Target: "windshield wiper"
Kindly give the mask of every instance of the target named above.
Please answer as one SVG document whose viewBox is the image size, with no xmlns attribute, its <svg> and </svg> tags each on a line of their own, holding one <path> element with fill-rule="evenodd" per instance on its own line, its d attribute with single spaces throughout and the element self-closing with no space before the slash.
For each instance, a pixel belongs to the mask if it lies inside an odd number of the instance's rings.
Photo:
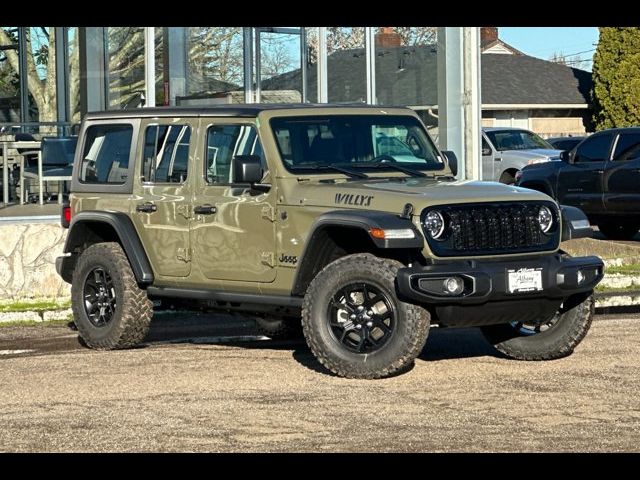
<svg viewBox="0 0 640 480">
<path fill-rule="evenodd" d="M 427 175 L 422 172 L 418 171 L 405 167 L 403 167 L 395 163 L 387 162 L 388 163 L 359 164 L 352 165 L 352 167 L 365 168 L 373 168 L 377 169 L 386 168 L 390 168 L 407 174 L 414 177 L 427 177 Z"/>
<path fill-rule="evenodd" d="M 347 168 L 341 167 L 334 165 L 309 165 L 307 166 L 295 166 L 294 168 L 297 170 L 331 170 L 339 172 L 344 174 L 352 178 L 356 178 L 365 179 L 370 177 L 363 173 L 353 171 Z"/>
</svg>

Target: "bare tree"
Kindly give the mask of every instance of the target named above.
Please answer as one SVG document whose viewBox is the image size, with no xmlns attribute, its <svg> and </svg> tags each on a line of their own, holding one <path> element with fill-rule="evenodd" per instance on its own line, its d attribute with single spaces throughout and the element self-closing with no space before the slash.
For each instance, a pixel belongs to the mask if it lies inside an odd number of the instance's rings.
<svg viewBox="0 0 640 480">
<path fill-rule="evenodd" d="M 561 51 L 559 51 L 554 53 L 549 57 L 549 61 L 561 64 L 569 67 L 586 70 L 589 66 L 590 59 L 585 59 L 578 56 L 580 55 L 568 56 Z"/>
<path fill-rule="evenodd" d="M 38 111 L 39 121 L 55 121 L 57 117 L 56 104 L 56 94 L 55 71 L 55 48 L 48 48 L 55 43 L 55 29 L 51 27 L 33 27 L 28 29 L 26 33 L 27 63 L 27 84 L 30 96 Z M 11 29 L 3 26 L 0 30 L 0 47 L 10 47 L 17 44 L 17 29 Z M 7 62 L 16 77 L 19 71 L 19 56 L 17 48 L 4 48 L 3 51 Z M 29 108 L 24 104 L 21 108 Z"/>
<path fill-rule="evenodd" d="M 362 27 L 327 27 L 327 53 L 330 54 L 336 51 L 349 49 L 364 48 L 365 42 L 365 29 Z M 393 32 L 401 36 L 401 46 L 411 46 L 432 44 L 436 41 L 437 27 L 391 27 Z M 311 62 L 315 62 L 317 53 L 318 41 L 316 28 L 311 28 L 308 32 L 309 56 Z"/>
</svg>

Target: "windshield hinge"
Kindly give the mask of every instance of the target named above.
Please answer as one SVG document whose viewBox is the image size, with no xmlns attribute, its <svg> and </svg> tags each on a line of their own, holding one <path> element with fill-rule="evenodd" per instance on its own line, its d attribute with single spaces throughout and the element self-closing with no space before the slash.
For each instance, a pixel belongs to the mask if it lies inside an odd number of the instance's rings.
<svg viewBox="0 0 640 480">
<path fill-rule="evenodd" d="M 261 210 L 262 218 L 266 219 L 272 222 L 274 222 L 276 219 L 275 209 L 270 205 L 264 205 Z"/>
</svg>

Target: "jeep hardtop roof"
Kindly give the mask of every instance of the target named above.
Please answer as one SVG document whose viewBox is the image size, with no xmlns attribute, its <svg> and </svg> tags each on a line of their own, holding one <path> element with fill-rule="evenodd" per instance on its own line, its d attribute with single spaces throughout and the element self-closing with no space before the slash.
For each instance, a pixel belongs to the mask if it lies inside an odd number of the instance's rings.
<svg viewBox="0 0 640 480">
<path fill-rule="evenodd" d="M 141 108 L 126 110 L 118 110 L 90 112 L 86 115 L 87 120 L 110 118 L 170 117 L 177 116 L 181 117 L 192 116 L 248 117 L 246 118 L 256 117 L 260 112 L 270 110 L 286 110 L 333 109 L 337 108 L 352 109 L 363 109 L 378 110 L 386 108 L 407 109 L 406 107 L 397 106 L 369 105 L 361 103 L 353 103 L 347 104 L 342 103 L 338 104 L 231 104 L 196 107 L 191 106 L 173 107 L 163 107 Z"/>
</svg>

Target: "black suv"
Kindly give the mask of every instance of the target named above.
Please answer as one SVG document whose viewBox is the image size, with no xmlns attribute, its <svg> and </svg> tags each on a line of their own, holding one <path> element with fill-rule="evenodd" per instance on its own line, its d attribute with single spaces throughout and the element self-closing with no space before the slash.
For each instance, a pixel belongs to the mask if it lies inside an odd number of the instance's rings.
<svg viewBox="0 0 640 480">
<path fill-rule="evenodd" d="M 569 151 L 563 151 L 561 157 L 562 161 L 534 164 L 524 168 L 517 185 L 543 192 L 553 197 L 561 204 L 578 207 L 586 213 L 592 224 L 597 224 L 601 232 L 610 239 L 632 239 L 640 228 L 640 127 L 605 130 L 594 134 Z"/>
</svg>

